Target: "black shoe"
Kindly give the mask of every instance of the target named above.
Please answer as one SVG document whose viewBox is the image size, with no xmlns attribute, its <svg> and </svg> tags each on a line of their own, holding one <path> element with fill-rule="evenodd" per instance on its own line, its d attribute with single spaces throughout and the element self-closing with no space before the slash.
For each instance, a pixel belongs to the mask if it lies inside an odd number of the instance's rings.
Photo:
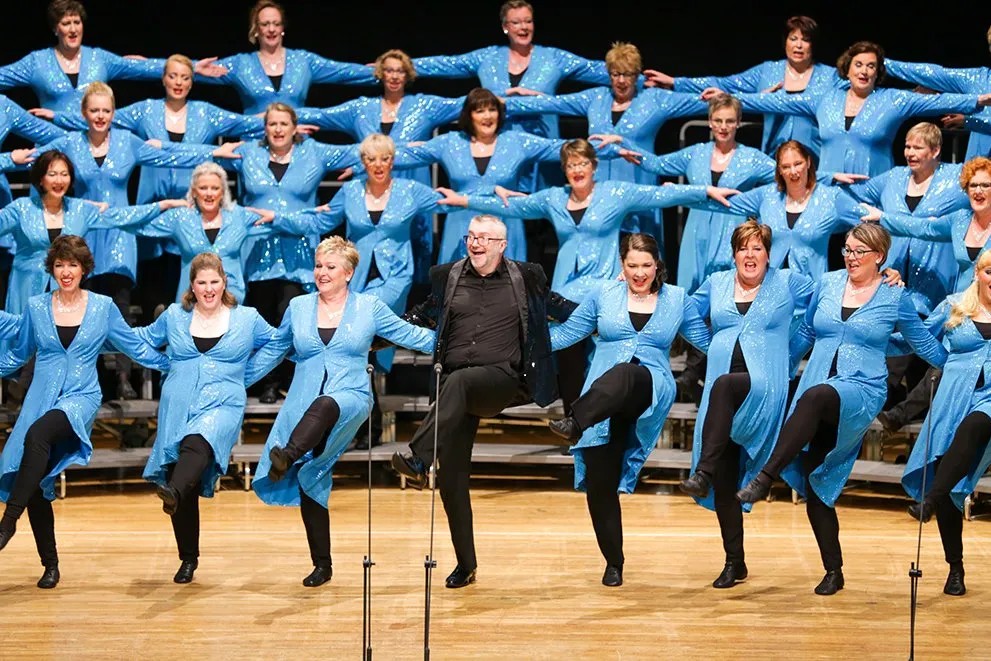
<svg viewBox="0 0 991 661">
<path fill-rule="evenodd" d="M 887 411 L 882 411 L 875 416 L 877 420 L 887 432 L 894 433 L 898 431 L 906 424 L 906 421 L 894 408 Z"/>
<path fill-rule="evenodd" d="M 762 472 L 748 483 L 745 487 L 736 493 L 736 499 L 742 503 L 754 503 L 766 499 L 769 494 L 772 480 L 771 478 Z"/>
<path fill-rule="evenodd" d="M 354 439 L 353 448 L 357 450 L 366 451 L 369 449 L 369 443 L 367 435 L 362 435 Z M 371 443 L 371 447 L 375 447 L 381 445 L 381 439 L 374 439 Z"/>
<path fill-rule="evenodd" d="M 0 551 L 7 545 L 10 540 L 14 535 L 16 531 L 16 524 L 12 524 L 9 528 L 5 527 L 0 527 Z"/>
<path fill-rule="evenodd" d="M 331 580 L 333 573 L 331 566 L 315 566 L 312 572 L 302 580 L 302 585 L 306 587 L 317 587 Z"/>
<path fill-rule="evenodd" d="M 198 561 L 182 561 L 180 567 L 174 576 L 173 581 L 178 584 L 185 584 L 190 583 L 193 579 L 194 573 L 198 566 Z"/>
<path fill-rule="evenodd" d="M 676 384 L 677 392 L 681 394 L 682 400 L 693 403 L 700 408 L 703 394 L 703 387 L 699 384 L 698 379 L 687 377 L 683 375 L 676 378 Z"/>
<path fill-rule="evenodd" d="M 468 586 L 476 581 L 476 570 L 467 571 L 462 569 L 459 564 L 452 573 L 446 578 L 445 587 L 453 589 L 462 588 Z"/>
<path fill-rule="evenodd" d="M 128 380 L 119 380 L 117 388 L 117 400 L 134 400 L 138 398 L 138 395 Z"/>
<path fill-rule="evenodd" d="M 162 501 L 162 506 L 163 512 L 171 516 L 175 514 L 179 506 L 180 495 L 178 490 L 170 485 L 163 486 L 159 485 L 156 491 L 157 495 Z"/>
<path fill-rule="evenodd" d="M 573 442 L 578 440 L 582 434 L 582 429 L 576 420 L 572 416 L 561 419 L 548 422 L 550 430 L 558 436 Z"/>
<path fill-rule="evenodd" d="M 267 385 L 259 398 L 259 403 L 272 404 L 277 402 L 279 398 L 279 394 L 277 385 Z"/>
<path fill-rule="evenodd" d="M 427 484 L 428 480 L 424 463 L 410 451 L 408 450 L 403 453 L 397 452 L 392 455 L 391 464 L 394 470 L 406 477 L 407 485 L 412 487 L 418 490 L 422 490 Z"/>
<path fill-rule="evenodd" d="M 618 566 L 608 565 L 605 570 L 601 581 L 604 586 L 611 587 L 617 587 L 623 585 L 622 570 L 622 566 Z"/>
<path fill-rule="evenodd" d="M 814 590 L 815 594 L 825 596 L 832 595 L 844 588 L 844 578 L 841 570 L 836 570 L 832 571 L 827 571 L 824 577 Z"/>
<path fill-rule="evenodd" d="M 54 588 L 59 584 L 60 576 L 58 565 L 54 565 L 46 568 L 42 576 L 37 583 L 37 587 L 41 589 L 50 589 Z"/>
<path fill-rule="evenodd" d="M 712 584 L 712 588 L 722 589 L 731 588 L 737 583 L 745 581 L 748 576 L 748 571 L 745 563 L 729 561 L 725 564 L 724 568 L 718 577 Z"/>
<path fill-rule="evenodd" d="M 273 447 L 269 453 L 270 465 L 267 477 L 270 482 L 277 482 L 283 479 L 286 473 L 295 461 L 290 453 L 285 448 L 279 447 Z"/>
<path fill-rule="evenodd" d="M 931 519 L 935 512 L 935 508 L 929 499 L 924 499 L 921 503 L 917 502 L 912 503 L 908 508 L 908 513 L 916 520 L 927 524 Z"/>
<path fill-rule="evenodd" d="M 966 592 L 966 588 L 964 582 L 964 569 L 954 569 L 951 568 L 945 583 L 943 590 L 944 594 L 955 596 L 963 596 Z"/>
<path fill-rule="evenodd" d="M 711 484 L 711 479 L 705 472 L 697 471 L 687 479 L 679 483 L 681 490 L 690 495 L 700 498 L 705 498 L 709 492 Z"/>
</svg>

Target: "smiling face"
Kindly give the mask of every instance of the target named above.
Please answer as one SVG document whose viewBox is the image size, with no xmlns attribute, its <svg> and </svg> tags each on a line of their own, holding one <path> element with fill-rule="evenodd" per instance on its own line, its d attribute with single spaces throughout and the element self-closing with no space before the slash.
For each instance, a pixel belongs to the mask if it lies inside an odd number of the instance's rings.
<svg viewBox="0 0 991 661">
<path fill-rule="evenodd" d="M 629 290 L 638 295 L 643 296 L 649 294 L 657 274 L 657 262 L 649 252 L 630 249 L 627 253 L 622 264 L 623 271 Z"/>
<path fill-rule="evenodd" d="M 574 188 L 579 189 L 586 189 L 591 186 L 596 167 L 589 159 L 583 156 L 570 156 L 565 165 L 566 175 L 568 183 Z"/>
<path fill-rule="evenodd" d="M 808 170 L 809 164 L 807 159 L 798 151 L 794 149 L 785 149 L 780 155 L 777 167 L 780 174 L 787 184 L 797 184 L 806 182 L 808 177 Z"/>
<path fill-rule="evenodd" d="M 521 47 L 528 47 L 532 44 L 534 28 L 533 15 L 529 8 L 524 7 L 509 10 L 506 14 L 506 18 L 502 26 L 507 35 L 512 46 Z"/>
<path fill-rule="evenodd" d="M 163 83 L 166 93 L 167 99 L 176 100 L 183 100 L 187 98 L 192 86 L 193 78 L 193 73 L 191 69 L 179 62 L 169 62 L 166 67 L 163 77 Z"/>
<path fill-rule="evenodd" d="M 346 289 L 354 271 L 347 259 L 341 253 L 322 251 L 316 253 L 313 275 L 318 292 L 323 295 L 335 295 Z"/>
<path fill-rule="evenodd" d="M 65 196 L 72 182 L 70 171 L 67 163 L 59 158 L 51 162 L 42 179 L 42 188 L 46 195 L 52 198 L 60 199 Z"/>
<path fill-rule="evenodd" d="M 987 214 L 991 208 L 991 173 L 986 170 L 979 170 L 969 179 L 967 187 L 967 192 L 972 210 L 976 213 L 981 214 Z"/>
<path fill-rule="evenodd" d="M 221 305 L 225 286 L 224 278 L 214 269 L 203 268 L 198 270 L 191 283 L 191 288 L 196 299 L 196 305 L 205 312 L 211 312 L 215 310 Z"/>
<path fill-rule="evenodd" d="M 739 119 L 736 112 L 733 108 L 721 108 L 714 111 L 709 119 L 709 125 L 714 137 L 717 142 L 734 142 L 739 122 Z"/>
<path fill-rule="evenodd" d="M 55 33 L 61 50 L 65 50 L 72 51 L 77 49 L 81 46 L 83 34 L 83 23 L 81 17 L 77 14 L 65 14 L 59 21 L 55 29 Z"/>
<path fill-rule="evenodd" d="M 271 7 L 267 7 L 259 12 L 256 19 L 256 29 L 258 44 L 270 50 L 274 50 L 282 46 L 283 42 L 283 17 L 280 11 Z"/>
<path fill-rule="evenodd" d="M 978 296 L 981 303 L 985 308 L 991 308 L 991 264 L 987 264 L 984 268 L 975 268 L 975 278 L 978 284 Z M 978 260 L 982 262 L 987 260 Z"/>
<path fill-rule="evenodd" d="M 752 236 L 735 252 L 734 259 L 738 273 L 743 281 L 750 285 L 755 285 L 761 281 L 766 273 L 769 257 L 764 245 L 759 237 Z"/>
<path fill-rule="evenodd" d="M 800 66 L 810 63 L 812 58 L 812 43 L 803 34 L 800 29 L 794 29 L 788 35 L 785 41 L 785 52 L 787 60 L 794 66 Z"/>
<path fill-rule="evenodd" d="M 500 263 L 507 244 L 506 239 L 505 227 L 496 223 L 486 221 L 472 220 L 468 227 L 466 246 L 471 264 L 479 274 L 484 275 L 494 272 Z"/>
<path fill-rule="evenodd" d="M 877 80 L 878 70 L 878 60 L 876 54 L 868 52 L 855 55 L 852 59 L 848 70 L 847 77 L 850 82 L 852 91 L 859 93 L 868 93 L 873 90 Z"/>
<path fill-rule="evenodd" d="M 73 294 L 79 289 L 83 276 L 83 267 L 77 260 L 69 258 L 64 259 L 55 259 L 53 264 L 52 273 L 58 285 L 61 292 L 65 294 Z"/>
<path fill-rule="evenodd" d="M 87 99 L 84 115 L 90 130 L 98 132 L 108 131 L 114 115 L 114 105 L 111 97 L 104 94 L 91 94 Z"/>
<path fill-rule="evenodd" d="M 211 215 L 219 211 L 223 202 L 224 196 L 223 182 L 219 176 L 215 174 L 202 174 L 197 179 L 193 187 L 192 194 L 194 201 L 201 213 Z"/>
<path fill-rule="evenodd" d="M 490 138 L 494 136 L 498 129 L 498 110 L 493 106 L 484 106 L 472 110 L 471 115 L 475 136 L 479 138 Z"/>
<path fill-rule="evenodd" d="M 880 264 L 883 260 L 884 256 L 871 249 L 868 245 L 852 236 L 847 236 L 845 243 L 845 248 L 847 253 L 844 257 L 845 265 L 850 280 L 857 282 L 864 282 L 870 280 L 878 273 Z"/>
<path fill-rule="evenodd" d="M 387 92 L 397 93 L 402 91 L 405 87 L 407 82 L 407 73 L 402 61 L 397 58 L 390 57 L 382 60 L 382 81 L 384 88 Z"/>
<path fill-rule="evenodd" d="M 379 152 L 362 155 L 362 162 L 366 169 L 369 181 L 378 184 L 387 185 L 391 179 L 391 175 L 393 164 L 393 155 L 387 152 Z"/>
<path fill-rule="evenodd" d="M 278 110 L 272 110 L 267 113 L 267 117 L 265 126 L 266 138 L 269 147 L 278 151 L 286 151 L 291 148 L 296 128 L 295 124 L 290 113 Z"/>
</svg>

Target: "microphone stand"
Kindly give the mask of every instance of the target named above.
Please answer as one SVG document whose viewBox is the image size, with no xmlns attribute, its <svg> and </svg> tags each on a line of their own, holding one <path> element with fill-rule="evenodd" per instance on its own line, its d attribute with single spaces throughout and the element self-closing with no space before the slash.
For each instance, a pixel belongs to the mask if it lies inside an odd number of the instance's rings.
<svg viewBox="0 0 991 661">
<path fill-rule="evenodd" d="M 431 510 L 429 544 L 429 552 L 424 561 L 425 573 L 424 657 L 424 661 L 429 661 L 430 657 L 429 637 L 430 633 L 431 588 L 432 570 L 438 565 L 433 557 L 435 524 L 436 496 L 436 481 L 440 390 L 440 378 L 442 370 L 442 364 L 438 362 L 434 363 L 435 382 L 434 420 L 433 439 L 433 458 L 431 466 L 433 473 L 431 477 Z"/>
<path fill-rule="evenodd" d="M 923 517 L 920 516 L 919 521 L 916 560 L 911 564 L 909 574 L 911 587 L 910 592 L 910 649 L 908 661 L 914 661 L 916 620 L 918 604 L 918 585 L 923 573 L 921 567 L 921 548 L 923 528 Z M 935 384 L 937 377 L 934 373 L 930 375 L 929 411 L 927 418 L 927 430 L 924 448 L 924 455 L 926 462 L 922 472 L 921 491 L 922 497 L 920 514 L 925 512 L 926 478 L 928 471 L 929 448 L 932 429 L 932 412 Z"/>
<path fill-rule="evenodd" d="M 370 412 L 368 420 L 368 439 L 367 466 L 368 470 L 367 513 L 367 553 L 363 560 L 363 661 L 372 661 L 371 590 L 371 580 L 372 568 L 375 564 L 372 560 L 372 426 L 372 413 Z M 369 363 L 366 368 L 370 390 L 374 398 L 373 366 Z"/>
</svg>

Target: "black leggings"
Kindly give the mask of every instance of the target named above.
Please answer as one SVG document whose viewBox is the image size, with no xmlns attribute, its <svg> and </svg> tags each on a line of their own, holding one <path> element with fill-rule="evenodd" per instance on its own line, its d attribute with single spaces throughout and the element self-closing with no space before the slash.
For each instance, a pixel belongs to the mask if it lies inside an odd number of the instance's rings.
<svg viewBox="0 0 991 661">
<path fill-rule="evenodd" d="M 303 287 L 298 283 L 283 279 L 250 281 L 247 288 L 246 304 L 255 308 L 267 323 L 275 327 L 279 326 L 291 300 L 304 293 Z M 291 380 L 292 370 L 292 364 L 288 361 L 284 361 L 261 380 L 261 385 L 265 388 L 273 386 L 281 387 L 287 386 Z"/>
<path fill-rule="evenodd" d="M 584 340 L 571 346 L 556 352 L 556 360 L 558 368 L 558 385 L 564 409 L 565 415 L 571 415 L 573 403 L 581 396 L 581 389 L 584 382 L 588 359 L 587 349 L 589 340 Z"/>
<path fill-rule="evenodd" d="M 43 495 L 40 485 L 42 479 L 53 467 L 51 455 L 55 446 L 76 444 L 80 442 L 64 412 L 54 409 L 45 413 L 30 426 L 25 435 L 23 457 L 0 524 L 5 527 L 13 527 L 26 508 L 39 555 L 45 567 L 58 566 L 52 503 Z"/>
<path fill-rule="evenodd" d="M 91 291 L 111 297 L 123 317 L 129 324 L 133 324 L 133 320 L 130 315 L 131 293 L 134 284 L 129 277 L 115 273 L 106 273 L 90 277 L 86 280 L 85 287 Z M 130 374 L 132 363 L 129 357 L 121 353 L 117 353 L 112 357 L 105 357 L 109 368 L 111 360 L 115 366 L 115 370 L 118 376 Z"/>
<path fill-rule="evenodd" d="M 965 417 L 958 428 L 950 446 L 938 462 L 932 486 L 926 499 L 935 505 L 940 534 L 942 540 L 946 562 L 953 567 L 962 567 L 963 546 L 962 541 L 962 516 L 950 497 L 951 489 L 971 471 L 977 458 L 983 454 L 991 437 L 991 418 L 981 412 L 975 411 Z"/>
<path fill-rule="evenodd" d="M 592 383 L 588 391 L 574 402 L 573 415 L 583 429 L 610 418 L 610 441 L 605 445 L 591 447 L 581 450 L 586 468 L 586 501 L 599 547 L 608 565 L 620 567 L 624 564 L 623 545 L 622 515 L 618 490 L 620 483 L 630 427 L 652 403 L 652 381 L 650 373 L 644 366 L 630 363 L 622 363 L 611 368 Z"/>
<path fill-rule="evenodd" d="M 792 414 L 785 423 L 774 451 L 763 471 L 767 476 L 776 477 L 802 450 L 805 444 L 809 443 L 809 450 L 802 458 L 803 469 L 805 476 L 807 514 L 818 544 L 824 568 L 828 571 L 836 571 L 842 568 L 842 555 L 839 540 L 839 526 L 836 510 L 822 502 L 809 483 L 809 477 L 823 462 L 826 456 L 836 445 L 840 406 L 840 399 L 836 390 L 829 385 L 821 384 L 811 388 L 801 396 Z"/>
<path fill-rule="evenodd" d="M 320 455 L 325 448 L 328 435 L 340 418 L 340 407 L 332 397 L 320 396 L 315 399 L 291 433 L 286 449 L 294 461 L 312 449 L 314 457 Z M 301 505 L 300 510 L 305 529 L 312 562 L 315 567 L 328 567 L 332 566 L 331 555 L 330 526 L 329 509 L 308 496 L 300 486 Z"/>
<path fill-rule="evenodd" d="M 180 561 L 196 562 L 199 555 L 199 509 L 200 487 L 204 473 L 214 464 L 214 455 L 211 447 L 201 435 L 195 434 L 182 438 L 177 463 L 167 466 L 167 483 L 179 492 L 178 508 L 171 518 Z"/>
</svg>

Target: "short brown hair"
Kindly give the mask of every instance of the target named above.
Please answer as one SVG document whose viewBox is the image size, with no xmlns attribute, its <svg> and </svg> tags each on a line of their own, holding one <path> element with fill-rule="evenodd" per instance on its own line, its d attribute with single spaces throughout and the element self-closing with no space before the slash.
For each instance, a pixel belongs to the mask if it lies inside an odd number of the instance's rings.
<svg viewBox="0 0 991 661">
<path fill-rule="evenodd" d="M 757 238 L 760 240 L 766 252 L 770 253 L 772 241 L 772 228 L 753 219 L 747 219 L 745 222 L 735 228 L 731 237 L 731 246 L 734 253 L 745 247 L 752 239 Z"/>
<path fill-rule="evenodd" d="M 384 79 L 384 63 L 386 59 L 396 59 L 400 61 L 406 75 L 405 85 L 408 86 L 414 81 L 417 76 L 416 70 L 409 55 L 399 49 L 390 49 L 377 57 L 375 61 L 373 73 L 374 77 L 380 81 Z"/>
<path fill-rule="evenodd" d="M 960 178 L 960 186 L 966 192 L 969 183 L 976 173 L 983 171 L 991 175 L 991 159 L 984 157 L 975 157 L 964 164 L 961 171 Z"/>
<path fill-rule="evenodd" d="M 639 74 L 642 69 L 642 58 L 639 50 L 635 45 L 624 42 L 614 42 L 605 57 L 607 71 L 612 72 L 614 71 Z"/>
<path fill-rule="evenodd" d="M 658 243 L 652 236 L 642 233 L 631 233 L 622 238 L 620 244 L 620 257 L 623 262 L 630 251 L 639 251 L 649 253 L 656 263 L 655 281 L 651 283 L 651 293 L 658 292 L 667 278 L 666 267 L 660 256 Z"/>
<path fill-rule="evenodd" d="M 284 29 L 287 24 L 284 8 L 278 3 L 271 0 L 258 0 L 249 12 L 249 28 L 248 39 L 251 44 L 256 44 L 258 36 L 258 14 L 265 9 L 270 8 L 277 10 L 280 14 Z"/>
<path fill-rule="evenodd" d="M 801 143 L 795 140 L 788 140 L 780 145 L 775 152 L 775 171 L 774 175 L 777 186 L 779 192 L 784 192 L 786 188 L 784 177 L 781 174 L 779 168 L 784 151 L 791 150 L 797 151 L 808 163 L 806 186 L 810 188 L 814 187 L 816 180 L 816 167 L 810 151 Z"/>
<path fill-rule="evenodd" d="M 227 288 L 227 277 L 220 256 L 212 252 L 204 252 L 196 255 L 191 262 L 189 270 L 190 287 L 183 293 L 181 303 L 184 310 L 191 311 L 196 302 L 196 298 L 192 288 L 192 284 L 199 272 L 205 270 L 214 270 L 219 274 L 224 283 L 224 290 L 221 300 L 222 304 L 228 307 L 233 307 L 237 306 L 237 301 Z"/>
<path fill-rule="evenodd" d="M 873 42 L 867 41 L 858 41 L 852 45 L 841 54 L 837 61 L 837 70 L 841 79 L 846 80 L 848 76 L 849 68 L 854 57 L 861 54 L 868 53 L 874 53 L 877 59 L 877 75 L 875 84 L 879 84 L 884 78 L 886 74 L 884 49 L 881 46 Z"/>
<path fill-rule="evenodd" d="M 475 131 L 472 116 L 473 111 L 494 107 L 498 112 L 497 131 L 501 130 L 505 122 L 505 108 L 503 102 L 494 93 L 487 89 L 479 87 L 471 90 L 465 100 L 458 122 L 458 128 L 471 137 L 475 137 Z"/>
<path fill-rule="evenodd" d="M 793 31 L 798 30 L 806 41 L 814 46 L 818 33 L 818 25 L 816 21 L 810 17 L 801 15 L 789 18 L 785 23 L 783 33 L 783 44 L 786 43 L 789 36 Z"/>
<path fill-rule="evenodd" d="M 711 119 L 714 113 L 719 110 L 728 108 L 734 110 L 738 121 L 742 118 L 742 106 L 739 100 L 735 97 L 729 94 L 724 93 L 720 93 L 715 95 L 708 100 L 709 109 L 708 110 L 708 118 Z"/>
<path fill-rule="evenodd" d="M 94 269 L 94 260 L 91 252 L 85 240 L 81 237 L 73 235 L 62 234 L 53 241 L 47 255 L 45 265 L 47 273 L 54 276 L 55 261 L 75 261 L 81 265 L 83 272 L 83 278 L 87 277 Z"/>
<path fill-rule="evenodd" d="M 533 15 L 533 8 L 531 4 L 525 0 L 509 0 L 500 7 L 500 22 L 505 23 L 509 12 L 516 9 L 528 9 Z"/>
<path fill-rule="evenodd" d="M 55 161 L 62 161 L 66 164 L 69 174 L 70 180 L 69 189 L 71 190 L 74 180 L 74 166 L 70 158 L 63 152 L 56 150 L 51 150 L 43 153 L 35 160 L 31 167 L 29 177 L 32 185 L 41 196 L 47 192 L 43 189 L 43 180 L 48 170 Z"/>
<path fill-rule="evenodd" d="M 580 139 L 571 140 L 562 145 L 560 152 L 560 159 L 562 170 L 567 171 L 567 162 L 572 158 L 587 158 L 592 164 L 593 168 L 597 167 L 598 159 L 594 148 L 587 140 L 579 138 Z"/>
<path fill-rule="evenodd" d="M 87 15 L 84 7 L 82 3 L 76 0 L 52 0 L 47 7 L 46 14 L 47 19 L 50 29 L 54 30 L 62 19 L 68 15 L 78 15 L 84 23 L 87 19 Z"/>
<path fill-rule="evenodd" d="M 847 238 L 853 238 L 863 243 L 882 256 L 880 263 L 884 263 L 887 259 L 891 244 L 891 237 L 887 230 L 875 223 L 861 223 L 856 225 L 845 234 Z"/>
<path fill-rule="evenodd" d="M 298 115 L 293 107 L 281 102 L 273 102 L 267 106 L 263 115 L 263 129 L 267 124 L 270 112 L 284 112 L 289 114 L 292 125 L 295 128 L 298 124 Z M 293 137 L 293 142 L 297 144 L 302 143 L 302 136 L 297 133 Z M 264 135 L 260 142 L 260 146 L 268 146 L 267 135 Z"/>
<path fill-rule="evenodd" d="M 326 254 L 338 255 L 344 258 L 352 271 L 356 268 L 360 260 L 360 256 L 354 243 L 340 236 L 335 235 L 322 240 L 317 246 L 314 252 L 315 256 L 323 253 Z"/>
</svg>

